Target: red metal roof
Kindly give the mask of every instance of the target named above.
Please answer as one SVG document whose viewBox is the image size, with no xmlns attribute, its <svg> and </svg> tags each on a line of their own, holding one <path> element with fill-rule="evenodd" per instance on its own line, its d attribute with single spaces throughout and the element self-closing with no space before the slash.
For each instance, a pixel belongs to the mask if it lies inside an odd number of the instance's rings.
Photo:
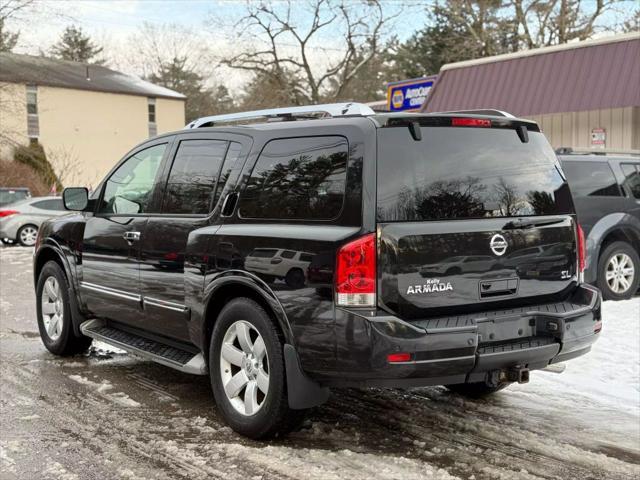
<svg viewBox="0 0 640 480">
<path fill-rule="evenodd" d="M 565 112 L 571 112 L 633 106 L 640 106 L 640 34 L 631 34 L 578 43 L 546 48 L 446 65 L 442 67 L 436 83 L 421 110 L 427 112 L 490 108 L 506 111 L 517 116 Z"/>
</svg>

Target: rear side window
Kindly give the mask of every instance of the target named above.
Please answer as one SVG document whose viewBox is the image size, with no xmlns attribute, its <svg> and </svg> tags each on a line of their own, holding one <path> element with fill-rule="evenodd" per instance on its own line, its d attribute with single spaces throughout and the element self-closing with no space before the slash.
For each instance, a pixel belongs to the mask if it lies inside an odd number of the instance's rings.
<svg viewBox="0 0 640 480">
<path fill-rule="evenodd" d="M 240 198 L 240 215 L 245 218 L 294 219 L 325 220 L 337 217 L 342 208 L 344 198 L 348 153 L 347 139 L 340 136 L 326 136 L 273 140 L 266 145 L 260 155 L 245 189 Z"/>
<path fill-rule="evenodd" d="M 296 253 L 295 251 L 286 250 L 282 252 L 280 256 L 283 258 L 288 259 L 290 259 L 294 257 Z"/>
<path fill-rule="evenodd" d="M 275 249 L 255 249 L 249 256 L 260 258 L 270 258 L 274 256 L 277 252 L 279 250 Z"/>
<path fill-rule="evenodd" d="M 212 207 L 214 189 L 218 183 L 220 170 L 227 151 L 228 142 L 220 140 L 182 140 L 179 146 L 171 170 L 167 184 L 164 202 L 163 212 L 175 214 L 207 214 Z"/>
<path fill-rule="evenodd" d="M 422 127 L 422 140 L 414 141 L 407 127 L 387 127 L 378 130 L 377 213 L 378 221 L 417 221 L 574 213 L 573 205 L 567 185 L 557 166 L 557 158 L 542 133 L 529 131 L 529 141 L 523 144 L 514 130 L 490 128 L 433 127 Z"/>
<path fill-rule="evenodd" d="M 624 189 L 632 196 L 637 199 L 640 199 L 640 164 L 633 164 L 628 163 L 624 164 L 620 164 L 625 177 L 623 184 Z"/>
<path fill-rule="evenodd" d="M 608 163 L 604 162 L 576 161 L 565 161 L 563 164 L 563 169 L 568 179 L 572 193 L 576 196 L 621 196 L 620 188 Z"/>
<path fill-rule="evenodd" d="M 52 199 L 48 200 L 44 200 L 35 202 L 31 205 L 39 209 L 52 210 L 56 210 L 60 211 L 65 210 L 62 199 Z"/>
</svg>

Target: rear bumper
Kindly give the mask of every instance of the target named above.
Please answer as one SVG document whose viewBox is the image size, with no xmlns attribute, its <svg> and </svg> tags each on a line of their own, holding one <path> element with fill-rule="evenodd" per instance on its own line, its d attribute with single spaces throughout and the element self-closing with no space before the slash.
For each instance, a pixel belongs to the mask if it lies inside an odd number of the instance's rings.
<svg viewBox="0 0 640 480">
<path fill-rule="evenodd" d="M 408 322 L 380 312 L 361 312 L 338 310 L 336 315 L 337 335 L 337 363 L 341 368 L 339 375 L 325 375 L 317 379 L 326 385 L 402 387 L 422 386 L 482 381 L 493 373 L 516 368 L 534 370 L 587 353 L 598 337 L 597 329 L 601 324 L 601 296 L 599 291 L 590 285 L 581 285 L 563 302 L 539 305 L 503 311 L 488 311 L 459 316 Z M 397 352 L 410 353 L 411 359 L 405 362 L 389 363 L 386 356 Z"/>
</svg>

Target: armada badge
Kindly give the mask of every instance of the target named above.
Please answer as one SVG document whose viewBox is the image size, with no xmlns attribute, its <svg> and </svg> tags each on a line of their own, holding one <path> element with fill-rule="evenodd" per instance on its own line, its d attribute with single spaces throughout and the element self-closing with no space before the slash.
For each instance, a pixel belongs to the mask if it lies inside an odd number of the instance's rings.
<svg viewBox="0 0 640 480">
<path fill-rule="evenodd" d="M 450 282 L 442 282 L 436 278 L 431 279 L 427 279 L 424 284 L 412 285 L 408 286 L 406 294 L 417 294 L 436 293 L 449 291 L 453 291 L 453 288 Z"/>
</svg>

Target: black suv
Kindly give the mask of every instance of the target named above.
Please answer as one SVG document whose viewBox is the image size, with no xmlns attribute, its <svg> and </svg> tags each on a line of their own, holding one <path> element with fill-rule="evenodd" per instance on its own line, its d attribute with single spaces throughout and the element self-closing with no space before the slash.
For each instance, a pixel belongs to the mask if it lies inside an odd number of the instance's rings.
<svg viewBox="0 0 640 480">
<path fill-rule="evenodd" d="M 585 281 L 596 285 L 600 288 L 605 299 L 621 300 L 630 298 L 637 292 L 640 282 L 640 156 L 609 154 L 580 153 L 564 149 L 559 157 L 569 182 L 580 223 L 586 236 L 586 258 Z"/>
<path fill-rule="evenodd" d="M 495 392 L 513 382 L 527 382 L 530 372 L 587 353 L 602 327 L 599 290 L 580 281 L 585 249 L 568 186 L 552 149 L 536 124 L 497 113 L 375 114 L 363 105 L 345 104 L 202 118 L 184 130 L 150 139 L 126 154 L 89 198 L 84 188 L 64 191 L 65 207 L 78 212 L 46 223 L 40 230 L 34 262 L 39 330 L 46 348 L 63 356 L 87 349 L 93 337 L 187 373 L 209 375 L 219 412 L 235 430 L 255 439 L 284 434 L 300 423 L 304 410 L 325 402 L 332 386 L 412 387 L 444 384 L 454 391 L 473 396 Z M 219 124 L 266 117 L 266 121 L 241 125 Z"/>
</svg>

